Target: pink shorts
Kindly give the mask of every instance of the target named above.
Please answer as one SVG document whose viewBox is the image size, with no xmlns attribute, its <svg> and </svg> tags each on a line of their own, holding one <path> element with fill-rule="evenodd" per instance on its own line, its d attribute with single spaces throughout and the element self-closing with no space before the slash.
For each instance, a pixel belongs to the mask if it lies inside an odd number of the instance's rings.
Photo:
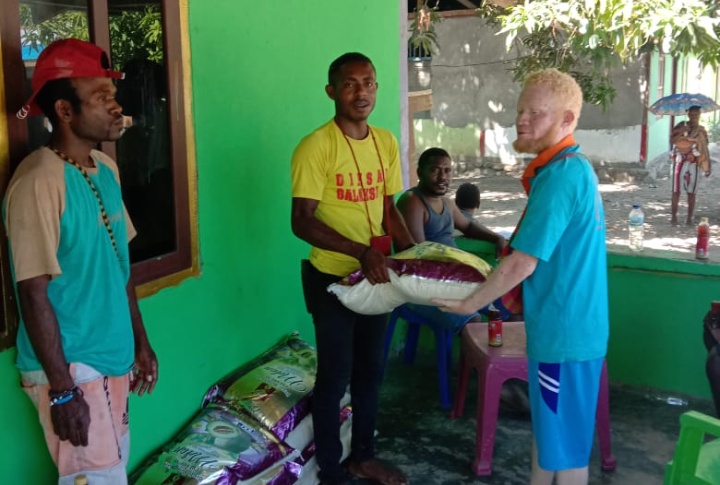
<svg viewBox="0 0 720 485">
<path fill-rule="evenodd" d="M 22 387 L 37 409 L 49 452 L 58 469 L 60 477 L 59 483 L 73 483 L 74 476 L 81 473 L 87 475 L 89 483 L 106 483 L 113 484 L 126 483 L 126 466 L 129 452 L 128 403 L 130 374 L 114 377 L 102 376 L 89 366 L 70 364 L 70 372 L 78 386 L 82 391 L 90 411 L 90 421 L 87 447 L 74 446 L 68 441 L 60 441 L 54 431 L 51 419 L 48 393 L 50 386 L 44 382 L 44 372 L 23 373 Z"/>
</svg>

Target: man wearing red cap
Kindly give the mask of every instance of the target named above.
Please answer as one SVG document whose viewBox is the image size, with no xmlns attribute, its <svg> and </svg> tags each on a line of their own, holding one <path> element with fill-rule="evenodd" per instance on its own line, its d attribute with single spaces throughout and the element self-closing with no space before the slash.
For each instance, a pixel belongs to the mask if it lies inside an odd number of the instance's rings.
<svg viewBox="0 0 720 485">
<path fill-rule="evenodd" d="M 122 73 L 111 71 L 106 53 L 93 44 L 72 38 L 51 43 L 39 56 L 32 81 L 33 94 L 17 115 L 22 118 L 43 113 L 53 126 L 50 142 L 24 158 L 10 181 L 4 203 L 4 219 L 9 240 L 14 279 L 21 310 L 21 320 L 17 338 L 18 364 L 24 389 L 37 408 L 51 456 L 59 469 L 59 484 L 72 484 L 76 475 L 84 473 L 92 484 L 127 484 L 126 467 L 129 450 L 127 395 L 131 389 L 140 395 L 153 390 L 158 378 L 158 362 L 147 338 L 131 278 L 128 242 L 136 233 L 122 202 L 117 164 L 105 154 L 94 149 L 99 142 L 119 140 L 123 130 L 122 110 L 115 98 L 116 89 L 112 80 L 122 78 Z"/>
</svg>

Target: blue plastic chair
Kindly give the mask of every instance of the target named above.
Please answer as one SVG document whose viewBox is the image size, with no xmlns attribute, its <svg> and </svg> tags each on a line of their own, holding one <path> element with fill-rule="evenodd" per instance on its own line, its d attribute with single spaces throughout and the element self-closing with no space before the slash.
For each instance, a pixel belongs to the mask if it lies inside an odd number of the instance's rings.
<svg viewBox="0 0 720 485">
<path fill-rule="evenodd" d="M 386 332 L 385 351 L 385 360 L 387 360 L 395 328 L 399 317 L 408 323 L 408 329 L 404 351 L 404 361 L 410 365 L 414 362 L 417 349 L 421 325 L 426 325 L 433 331 L 435 338 L 436 356 L 438 371 L 438 379 L 441 408 L 450 409 L 452 405 L 449 377 L 452 360 L 453 332 L 444 328 L 425 317 L 414 312 L 406 306 L 402 305 L 394 310 L 390 315 Z"/>
</svg>

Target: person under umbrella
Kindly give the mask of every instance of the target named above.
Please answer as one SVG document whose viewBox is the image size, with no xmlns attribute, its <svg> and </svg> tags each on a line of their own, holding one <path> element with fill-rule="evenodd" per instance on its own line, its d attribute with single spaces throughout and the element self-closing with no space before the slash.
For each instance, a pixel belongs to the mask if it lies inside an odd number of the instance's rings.
<svg viewBox="0 0 720 485">
<path fill-rule="evenodd" d="M 704 127 L 699 124 L 700 114 L 720 109 L 719 105 L 711 98 L 699 93 L 675 93 L 659 99 L 649 107 L 649 111 L 659 116 L 665 115 L 678 116 L 687 114 L 689 120 L 676 124 L 671 133 L 672 188 L 671 219 L 671 224 L 678 225 L 677 216 L 680 195 L 680 191 L 688 193 L 688 211 L 686 225 L 694 225 L 693 219 L 698 185 L 698 175 L 701 170 L 707 178 L 712 170 L 708 147 L 708 136 Z"/>
<path fill-rule="evenodd" d="M 701 106 L 692 106 L 687 109 L 688 120 L 679 123 L 673 128 L 670 141 L 673 147 L 671 152 L 672 166 L 671 224 L 678 225 L 677 214 L 681 191 L 687 192 L 688 208 L 686 225 L 693 225 L 699 172 L 702 171 L 707 178 L 711 172 L 711 167 L 708 146 L 708 136 L 706 130 L 699 122 Z"/>
</svg>

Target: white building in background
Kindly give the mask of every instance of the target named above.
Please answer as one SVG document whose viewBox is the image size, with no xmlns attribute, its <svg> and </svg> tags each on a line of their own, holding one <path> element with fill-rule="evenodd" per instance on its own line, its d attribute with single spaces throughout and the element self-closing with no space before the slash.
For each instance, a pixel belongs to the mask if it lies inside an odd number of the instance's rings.
<svg viewBox="0 0 720 485">
<path fill-rule="evenodd" d="M 410 73 L 411 91 L 419 89 L 431 89 L 432 107 L 429 111 L 415 113 L 412 125 L 414 132 L 414 159 L 426 148 L 439 145 L 448 150 L 460 164 L 460 169 L 478 166 L 487 166 L 509 170 L 524 165 L 524 159 L 513 151 L 511 143 L 514 138 L 515 105 L 520 88 L 509 71 L 516 53 L 506 51 L 504 36 L 499 36 L 469 9 L 466 15 L 450 15 L 435 26 L 440 44 L 439 51 L 426 61 L 428 72 L 414 72 L 422 69 L 415 64 Z M 669 146 L 669 130 L 675 121 L 670 117 L 657 117 L 647 111 L 647 106 L 662 96 L 676 92 L 693 91 L 720 98 L 717 72 L 710 69 L 699 69 L 695 60 L 676 61 L 654 54 L 615 69 L 610 75 L 617 93 L 613 104 L 605 111 L 594 105 L 585 104 L 575 137 L 596 166 L 626 170 L 644 167 L 646 163 L 666 154 Z M 719 113 L 703 115 L 704 123 L 711 132 Z M 715 136 L 720 142 L 720 125 Z"/>
</svg>

